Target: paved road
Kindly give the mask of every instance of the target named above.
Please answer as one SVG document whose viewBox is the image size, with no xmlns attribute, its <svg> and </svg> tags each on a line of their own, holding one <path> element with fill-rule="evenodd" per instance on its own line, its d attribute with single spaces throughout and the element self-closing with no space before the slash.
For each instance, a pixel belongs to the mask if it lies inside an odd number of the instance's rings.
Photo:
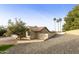
<svg viewBox="0 0 79 59">
<path fill-rule="evenodd" d="M 20 44 L 13 47 L 7 50 L 7 53 L 12 54 L 64 54 L 64 53 L 68 54 L 71 53 L 69 54 L 74 53 L 79 53 L 79 37 L 78 36 L 70 35 L 59 35 L 55 37 L 48 40 L 44 42 L 35 43 L 25 44 Z"/>
</svg>

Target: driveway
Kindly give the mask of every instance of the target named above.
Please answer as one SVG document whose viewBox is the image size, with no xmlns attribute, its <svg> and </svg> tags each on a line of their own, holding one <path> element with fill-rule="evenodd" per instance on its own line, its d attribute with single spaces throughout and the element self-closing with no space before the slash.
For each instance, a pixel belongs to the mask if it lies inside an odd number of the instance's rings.
<svg viewBox="0 0 79 59">
<path fill-rule="evenodd" d="M 79 53 L 79 37 L 78 36 L 70 35 L 57 35 L 57 36 L 50 39 L 46 41 L 37 43 L 34 43 L 22 44 L 15 45 L 15 46 L 7 50 L 7 53 L 10 54 L 67 54 L 71 53 L 69 54 L 74 53 Z"/>
</svg>

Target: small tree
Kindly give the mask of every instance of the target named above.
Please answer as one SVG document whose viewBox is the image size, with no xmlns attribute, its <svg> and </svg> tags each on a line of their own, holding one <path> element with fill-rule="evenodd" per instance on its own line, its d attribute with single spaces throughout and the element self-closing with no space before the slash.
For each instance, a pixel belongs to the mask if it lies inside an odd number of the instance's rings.
<svg viewBox="0 0 79 59">
<path fill-rule="evenodd" d="M 7 36 L 11 36 L 9 35 L 14 34 L 18 35 L 18 36 L 20 39 L 26 35 L 26 31 L 27 29 L 24 22 L 22 21 L 20 20 L 22 19 L 16 19 L 15 23 L 14 21 L 13 23 L 10 19 L 8 23 L 7 34 L 6 32 Z"/>
</svg>

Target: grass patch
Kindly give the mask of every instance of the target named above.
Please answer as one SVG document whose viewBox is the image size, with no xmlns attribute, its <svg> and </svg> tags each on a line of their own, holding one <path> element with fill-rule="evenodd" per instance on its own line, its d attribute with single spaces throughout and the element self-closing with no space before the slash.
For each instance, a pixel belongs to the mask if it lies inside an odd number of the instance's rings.
<svg viewBox="0 0 79 59">
<path fill-rule="evenodd" d="M 13 46 L 14 45 L 3 45 L 1 46 L 0 47 L 0 51 L 4 51 L 9 48 Z"/>
<path fill-rule="evenodd" d="M 2 53 L 9 48 L 13 46 L 14 45 L 1 45 L 0 48 L 0 53 Z"/>
</svg>

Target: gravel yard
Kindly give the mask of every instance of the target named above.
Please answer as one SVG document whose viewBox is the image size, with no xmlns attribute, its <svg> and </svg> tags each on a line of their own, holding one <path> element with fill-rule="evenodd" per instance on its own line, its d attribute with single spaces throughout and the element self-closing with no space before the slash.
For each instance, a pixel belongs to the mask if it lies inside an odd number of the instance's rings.
<svg viewBox="0 0 79 59">
<path fill-rule="evenodd" d="M 14 46 L 6 51 L 8 52 L 6 53 L 11 54 L 66 54 L 79 53 L 79 36 L 69 35 L 59 35 L 55 37 L 43 42 L 35 43 L 21 44 L 17 44 L 19 45 Z"/>
</svg>

